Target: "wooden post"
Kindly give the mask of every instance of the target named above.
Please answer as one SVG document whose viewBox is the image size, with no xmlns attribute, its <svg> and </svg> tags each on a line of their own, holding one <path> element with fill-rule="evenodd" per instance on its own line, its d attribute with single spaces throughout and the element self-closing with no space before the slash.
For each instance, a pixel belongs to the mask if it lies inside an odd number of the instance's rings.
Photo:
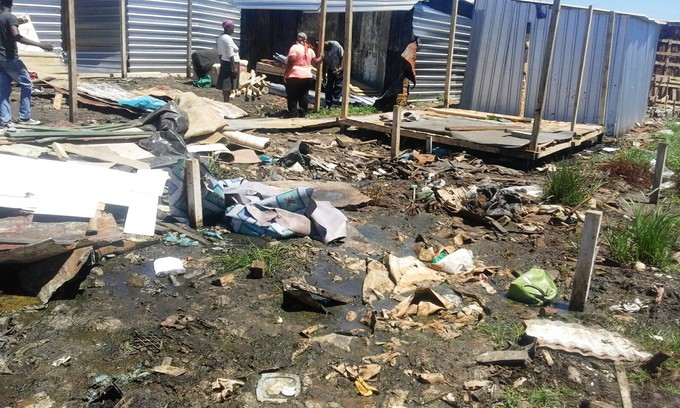
<svg viewBox="0 0 680 408">
<path fill-rule="evenodd" d="M 401 119 L 401 107 L 398 105 L 394 105 L 393 110 L 393 114 L 391 136 L 391 158 L 393 159 L 397 157 L 399 153 L 400 143 Z"/>
<path fill-rule="evenodd" d="M 349 109 L 351 71 L 352 53 L 352 41 L 353 19 L 353 0 L 346 0 L 345 21 L 345 42 L 343 62 L 343 86 L 342 101 L 341 118 L 345 119 L 348 117 Z"/>
<path fill-rule="evenodd" d="M 430 136 L 428 136 L 425 141 L 425 153 L 428 154 L 432 154 L 433 148 L 433 138 Z"/>
<path fill-rule="evenodd" d="M 580 103 L 582 86 L 585 70 L 585 65 L 587 57 L 588 46 L 593 14 L 593 6 L 591 5 L 588 10 L 587 23 L 585 28 L 583 45 L 577 83 L 576 86 L 574 106 L 572 120 L 570 130 L 573 132 L 575 128 L 578 117 L 578 112 Z"/>
<path fill-rule="evenodd" d="M 67 4 L 69 41 L 69 63 L 68 67 L 69 87 L 69 119 L 72 123 L 76 121 L 77 103 L 77 57 L 76 40 L 75 17 L 75 11 L 74 0 L 67 0 Z"/>
<path fill-rule="evenodd" d="M 192 64 L 191 57 L 193 42 L 192 30 L 193 24 L 192 19 L 193 21 L 193 1 L 189 0 L 187 3 L 187 40 L 186 63 L 186 77 L 191 79 L 192 75 Z"/>
<path fill-rule="evenodd" d="M 127 78 L 128 71 L 127 62 L 127 18 L 126 20 L 127 12 L 127 0 L 120 0 L 120 41 L 121 63 L 121 78 Z"/>
<path fill-rule="evenodd" d="M 607 32 L 603 62 L 603 72 L 602 87 L 601 91 L 598 112 L 599 110 L 598 120 L 598 124 L 602 125 L 606 127 L 608 103 L 608 98 L 610 74 L 610 69 L 613 51 L 615 21 L 616 13 L 612 11 L 610 15 Z"/>
<path fill-rule="evenodd" d="M 531 140 L 529 144 L 528 149 L 532 151 L 537 151 L 538 137 L 540 129 L 544 106 L 545 106 L 545 99 L 548 88 L 548 82 L 551 66 L 560 10 L 561 4 L 561 0 L 554 0 L 548 35 L 541 73 L 537 99 L 535 105 L 533 127 Z"/>
<path fill-rule="evenodd" d="M 594 262 L 597 252 L 597 243 L 600 230 L 602 215 L 602 211 L 587 211 L 580 244 L 579 253 L 573 283 L 569 306 L 569 310 L 581 312 L 583 311 L 588 294 Z"/>
<path fill-rule="evenodd" d="M 519 110 L 518 116 L 525 117 L 526 105 L 527 86 L 529 67 L 529 52 L 531 41 L 531 22 L 528 22 L 526 26 L 525 39 L 523 67 L 522 68 L 522 79 L 520 91 Z"/>
<path fill-rule="evenodd" d="M 325 34 L 327 18 L 327 0 L 321 0 L 320 16 L 319 27 L 319 39 L 318 39 L 320 48 L 318 52 L 323 52 L 323 49 L 325 41 Z M 323 59 L 317 67 L 317 78 L 315 90 L 315 99 L 314 110 L 318 112 L 320 110 L 321 106 L 323 74 Z"/>
<path fill-rule="evenodd" d="M 655 169 L 653 189 L 650 198 L 650 204 L 657 204 L 659 199 L 661 186 L 663 177 L 663 172 L 665 165 L 667 153 L 667 149 L 668 145 L 665 143 L 659 143 L 657 150 L 656 162 Z"/>
<path fill-rule="evenodd" d="M 189 159 L 186 163 L 185 178 L 186 192 L 187 196 L 189 217 L 193 228 L 203 227 L 203 219 L 201 185 L 200 164 L 199 159 Z"/>
<path fill-rule="evenodd" d="M 453 58 L 455 46 L 455 38 L 456 26 L 458 11 L 458 0 L 452 0 L 452 7 L 450 27 L 448 48 L 447 61 L 447 67 L 445 79 L 445 85 L 443 103 L 444 101 L 444 108 L 448 108 L 450 105 L 450 90 L 452 79 L 452 72 Z"/>
</svg>

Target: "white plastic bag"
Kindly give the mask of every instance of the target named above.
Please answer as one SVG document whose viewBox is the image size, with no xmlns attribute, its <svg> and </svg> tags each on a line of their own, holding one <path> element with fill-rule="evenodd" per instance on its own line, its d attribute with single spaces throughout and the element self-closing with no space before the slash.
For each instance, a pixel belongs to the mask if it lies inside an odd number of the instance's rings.
<svg viewBox="0 0 680 408">
<path fill-rule="evenodd" d="M 433 268 L 450 274 L 460 274 L 471 271 L 475 268 L 472 257 L 473 255 L 471 251 L 467 249 L 461 248 L 439 260 L 431 264 Z"/>
</svg>

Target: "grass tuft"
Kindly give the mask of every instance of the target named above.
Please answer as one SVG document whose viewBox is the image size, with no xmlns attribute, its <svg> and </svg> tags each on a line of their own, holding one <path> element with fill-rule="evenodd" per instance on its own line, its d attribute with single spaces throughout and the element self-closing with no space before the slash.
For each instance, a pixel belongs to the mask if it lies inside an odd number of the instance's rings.
<svg viewBox="0 0 680 408">
<path fill-rule="evenodd" d="M 644 206 L 638 206 L 632 219 L 611 228 L 605 234 L 605 239 L 610 249 L 612 258 L 623 264 L 631 264 L 637 260 L 662 268 L 668 267 L 672 260 L 670 256 L 680 237 L 680 215 L 659 205 L 652 211 L 645 212 Z"/>
<path fill-rule="evenodd" d="M 359 105 L 349 105 L 348 115 L 353 116 L 368 115 L 377 113 L 381 112 L 373 106 Z M 308 113 L 305 117 L 311 119 L 321 118 L 328 117 L 334 117 L 341 116 L 341 108 L 333 108 L 329 109 L 325 108 L 321 108 L 318 112 L 312 112 Z"/>
<path fill-rule="evenodd" d="M 278 244 L 264 248 L 262 248 L 250 242 L 245 248 L 232 248 L 227 250 L 225 254 L 218 255 L 214 258 L 220 265 L 222 272 L 231 272 L 248 269 L 254 260 L 264 261 L 266 265 L 266 276 L 273 276 L 284 267 L 286 266 L 289 259 L 289 247 L 282 244 Z"/>
<path fill-rule="evenodd" d="M 554 172 L 548 174 L 546 182 L 543 189 L 544 198 L 550 203 L 560 204 L 570 206 L 574 206 L 585 200 L 593 194 L 602 184 L 602 179 L 596 178 L 591 174 L 582 169 L 582 167 L 574 163 L 570 163 L 559 168 Z"/>
<path fill-rule="evenodd" d="M 525 331 L 523 326 L 513 321 L 506 318 L 492 317 L 483 321 L 476 326 L 476 330 L 488 337 L 493 343 L 496 348 L 506 348 L 510 345 L 515 344 Z"/>
</svg>

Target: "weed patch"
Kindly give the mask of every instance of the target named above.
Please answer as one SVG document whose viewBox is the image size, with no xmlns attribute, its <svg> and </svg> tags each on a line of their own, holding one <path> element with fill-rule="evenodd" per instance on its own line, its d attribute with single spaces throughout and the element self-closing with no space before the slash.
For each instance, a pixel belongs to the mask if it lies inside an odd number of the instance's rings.
<svg viewBox="0 0 680 408">
<path fill-rule="evenodd" d="M 476 330 L 489 338 L 493 343 L 496 348 L 506 348 L 510 345 L 515 344 L 524 332 L 524 328 L 519 324 L 511 320 L 503 318 L 491 318 L 486 319 L 476 326 Z"/>
<path fill-rule="evenodd" d="M 534 387 L 517 390 L 509 387 L 503 387 L 504 392 L 503 399 L 500 406 L 504 408 L 514 408 L 519 406 L 521 401 L 528 402 L 532 407 L 541 408 L 551 408 L 573 406 L 569 404 L 578 397 L 578 393 L 567 387 L 559 387 L 555 388 L 549 387 Z"/>
<path fill-rule="evenodd" d="M 348 114 L 351 116 L 357 116 L 374 114 L 381 112 L 373 106 L 357 105 L 350 105 Z M 341 108 L 333 108 L 329 109 L 325 108 L 321 108 L 318 112 L 311 112 L 305 116 L 311 119 L 327 117 L 334 117 L 341 116 Z"/>
<path fill-rule="evenodd" d="M 623 264 L 630 264 L 638 260 L 647 263 L 663 268 L 671 263 L 671 252 L 680 237 L 680 216 L 669 209 L 658 206 L 653 210 L 646 213 L 643 206 L 639 206 L 635 211 L 633 219 L 622 223 L 607 230 L 605 234 L 605 239 L 609 247 L 613 259 Z"/>
<path fill-rule="evenodd" d="M 232 272 L 245 270 L 251 265 L 253 261 L 264 261 L 266 265 L 266 276 L 272 276 L 286 266 L 290 259 L 288 255 L 290 251 L 289 247 L 283 244 L 279 244 L 264 248 L 262 248 L 250 242 L 248 246 L 244 248 L 231 248 L 224 254 L 215 257 L 215 261 L 219 263 L 220 267 L 223 272 Z"/>
<path fill-rule="evenodd" d="M 559 168 L 554 172 L 548 174 L 546 182 L 543 189 L 544 193 L 544 197 L 548 202 L 570 206 L 575 206 L 590 197 L 602 184 L 602 180 L 589 173 L 576 164 L 571 163 Z"/>
</svg>

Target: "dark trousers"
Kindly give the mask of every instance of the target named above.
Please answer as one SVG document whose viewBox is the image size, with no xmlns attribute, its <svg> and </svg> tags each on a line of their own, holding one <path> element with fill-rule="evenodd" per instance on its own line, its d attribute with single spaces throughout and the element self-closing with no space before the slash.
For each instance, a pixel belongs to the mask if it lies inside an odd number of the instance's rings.
<svg viewBox="0 0 680 408">
<path fill-rule="evenodd" d="M 306 114 L 308 110 L 308 95 L 311 85 L 311 79 L 307 78 L 303 79 L 299 78 L 288 78 L 285 85 L 287 97 L 287 102 L 288 112 L 293 115 L 298 113 L 298 105 L 301 114 Z"/>
<path fill-rule="evenodd" d="M 325 101 L 326 107 L 331 107 L 334 105 L 339 105 L 342 94 L 343 78 L 343 73 L 334 74 L 329 72 L 327 74 L 327 78 L 325 92 Z"/>
</svg>

